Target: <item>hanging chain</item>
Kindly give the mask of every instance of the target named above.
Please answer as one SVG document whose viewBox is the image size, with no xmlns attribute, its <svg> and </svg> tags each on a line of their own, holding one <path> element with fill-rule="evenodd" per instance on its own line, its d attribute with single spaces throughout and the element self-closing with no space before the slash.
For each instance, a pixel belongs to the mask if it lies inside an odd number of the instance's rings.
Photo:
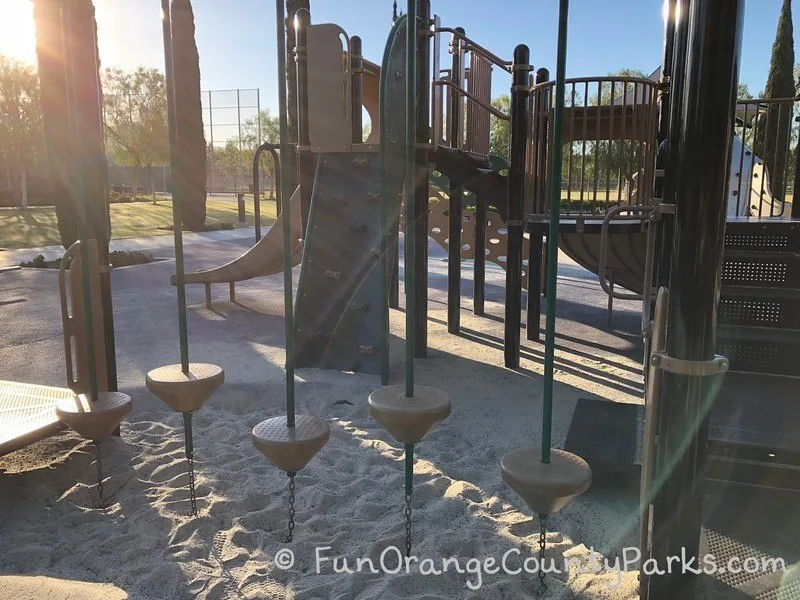
<svg viewBox="0 0 800 600">
<path fill-rule="evenodd" d="M 410 557 L 412 545 L 411 541 L 412 523 L 412 509 L 411 504 L 412 498 L 412 494 L 406 494 L 405 523 L 406 540 L 405 541 L 406 557 Z"/>
<path fill-rule="evenodd" d="M 191 508 L 191 516 L 197 516 L 197 508 L 195 484 L 195 477 L 193 461 L 193 455 L 187 453 L 187 460 L 189 476 L 189 485 Z"/>
<path fill-rule="evenodd" d="M 547 525 L 547 515 L 539 515 L 540 526 L 539 547 L 539 572 L 538 570 L 539 585 L 536 591 L 536 597 L 541 598 L 546 592 L 548 588 L 547 584 L 545 582 L 545 574 L 544 570 L 545 562 L 546 537 Z"/>
<path fill-rule="evenodd" d="M 105 509 L 107 506 L 104 497 L 104 490 L 102 466 L 102 456 L 100 446 L 100 440 L 94 440 L 93 443 L 95 449 L 96 463 L 97 485 L 99 500 L 98 508 Z"/>
<path fill-rule="evenodd" d="M 288 472 L 289 480 L 289 511 L 288 534 L 284 543 L 288 543 L 292 542 L 293 536 L 293 531 L 295 527 L 295 523 L 294 519 L 296 514 L 295 507 L 295 472 Z"/>
</svg>

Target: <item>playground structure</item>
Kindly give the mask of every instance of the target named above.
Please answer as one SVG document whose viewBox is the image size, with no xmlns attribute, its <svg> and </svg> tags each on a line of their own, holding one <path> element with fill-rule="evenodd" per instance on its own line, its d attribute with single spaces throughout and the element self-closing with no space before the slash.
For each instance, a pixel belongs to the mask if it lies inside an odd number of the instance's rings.
<svg viewBox="0 0 800 600">
<path fill-rule="evenodd" d="M 459 331 L 461 259 L 475 258 L 475 312 L 483 312 L 483 272 L 493 244 L 506 271 L 506 364 L 519 367 L 522 286 L 528 286 L 528 336 L 538 338 L 543 265 L 547 256 L 547 316 L 545 332 L 545 383 L 541 450 L 522 449 L 503 456 L 500 475 L 540 517 L 542 553 L 548 517 L 590 486 L 592 457 L 550 447 L 558 247 L 598 275 L 609 296 L 642 301 L 648 377 L 642 495 L 642 552 L 658 560 L 674 554 L 675 546 L 696 546 L 703 467 L 710 466 L 733 480 L 737 466 L 746 464 L 749 475 L 775 474 L 798 459 L 796 410 L 774 397 L 752 402 L 723 387 L 712 413 L 710 432 L 697 425 L 706 419 L 707 391 L 725 371 L 766 372 L 785 378 L 797 376 L 799 222 L 786 219 L 786 203 L 772 195 L 766 170 L 744 144 L 732 143 L 734 159 L 728 156 L 731 123 L 738 114 L 731 101 L 738 57 L 737 24 L 742 20 L 740 0 L 697 0 L 697 9 L 672 26 L 685 37 L 683 45 L 673 40 L 668 72 L 682 73 L 681 60 L 697 64 L 669 82 L 632 78 L 565 79 L 567 0 L 561 0 L 556 81 L 542 68 L 531 82 L 529 49 L 520 45 L 506 62 L 431 15 L 428 0 L 409 0 L 407 15 L 395 20 L 380 69 L 360 56 L 360 43 L 331 24 L 311 25 L 307 10 L 296 14 L 300 186 L 283 196 L 280 222 L 245 255 L 221 268 L 185 275 L 180 228 L 180 191 L 173 202 L 181 363 L 149 372 L 146 386 L 184 417 L 194 515 L 191 416 L 224 380 L 222 368 L 189 362 L 185 284 L 233 282 L 283 271 L 286 327 L 286 415 L 265 420 L 252 430 L 253 445 L 290 479 L 289 537 L 293 539 L 295 476 L 327 442 L 331 428 L 318 417 L 294 414 L 294 368 L 304 366 L 380 374 L 383 385 L 389 384 L 388 321 L 392 283 L 396 276 L 402 201 L 405 197 L 406 386 L 382 387 L 369 396 L 370 412 L 405 449 L 406 550 L 410 553 L 414 449 L 452 410 L 447 393 L 414 384 L 414 358 L 426 354 L 428 233 L 444 234 L 449 256 L 448 329 Z M 82 240 L 70 272 L 72 307 L 82 306 L 86 366 L 78 359 L 76 382 L 88 377 L 86 396 L 68 393 L 59 415 L 84 437 L 99 437 L 131 407 L 124 394 L 102 394 L 107 383 L 98 376 L 97 302 L 91 240 Z M 488 155 L 488 115 L 511 121 L 510 161 L 500 165 Z M 512 75 L 511 115 L 496 114 L 488 101 L 491 65 Z M 642 572 L 642 597 L 676 598 L 690 576 L 651 577 Z M 165 53 L 171 125 L 174 119 L 169 2 L 163 0 Z M 430 203 L 429 163 L 449 179 L 448 202 Z M 437 64 L 442 33 L 450 33 L 453 66 L 443 78 Z M 277 0 L 279 72 L 285 72 L 283 3 Z M 288 154 L 285 81 L 281 79 L 281 154 Z M 678 118 L 684 104 L 706 106 L 703 123 Z M 373 127 L 368 141 L 361 138 L 360 107 L 369 104 Z M 303 250 L 296 303 L 292 294 L 292 268 Z M 727 178 L 739 152 L 735 195 Z M 464 190 L 474 192 L 475 209 L 464 209 Z M 738 201 L 725 229 L 725 208 L 735 196 Z M 65 319 L 65 341 L 81 330 Z M 36 391 L 9 386 L 9 394 L 42 395 Z M 567 167 L 566 199 L 562 192 L 563 164 Z M 657 296 L 654 319 L 650 319 L 651 297 Z M 694 55 L 685 51 L 691 29 Z M 87 418 L 105 403 L 100 419 Z M 627 296 L 615 290 L 615 284 L 631 290 Z M 715 306 L 721 272 L 721 300 Z M 783 431 L 768 431 L 777 421 Z M 677 455 L 677 466 L 664 468 Z"/>
</svg>

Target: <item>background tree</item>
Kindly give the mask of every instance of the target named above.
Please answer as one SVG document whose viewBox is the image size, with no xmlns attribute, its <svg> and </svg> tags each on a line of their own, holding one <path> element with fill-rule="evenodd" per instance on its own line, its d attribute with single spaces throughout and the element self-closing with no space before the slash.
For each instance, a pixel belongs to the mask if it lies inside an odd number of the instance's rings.
<svg viewBox="0 0 800 600">
<path fill-rule="evenodd" d="M 792 111 L 789 106 L 782 103 L 770 106 L 764 122 L 757 131 L 754 147 L 754 152 L 762 157 L 769 170 L 773 192 L 780 195 L 783 191 L 786 181 L 787 155 L 791 125 Z M 793 29 L 791 10 L 791 0 L 783 0 L 775 38 L 772 49 L 771 63 L 764 98 L 792 98 L 796 93 L 796 83 L 794 75 L 794 52 Z"/>
<path fill-rule="evenodd" d="M 492 115 L 490 118 L 490 154 L 496 155 L 508 159 L 509 155 L 510 131 L 510 121 L 500 119 Z M 506 114 L 510 114 L 510 96 L 505 94 L 495 98 L 492 102 L 492 106 Z"/>
<path fill-rule="evenodd" d="M 0 54 L 0 158 L 8 167 L 12 192 L 22 208 L 27 208 L 27 173 L 31 166 L 44 154 L 44 147 L 38 76 L 32 68 Z"/>
<path fill-rule="evenodd" d="M 124 72 L 118 69 L 107 69 L 103 75 L 104 98 L 104 121 L 109 153 L 117 163 L 134 166 L 133 194 L 137 192 L 141 169 L 146 167 L 150 173 L 150 189 L 153 193 L 152 164 L 166 164 L 169 160 L 169 143 L 165 78 L 163 74 L 155 69 L 140 68 L 133 72 Z"/>
<path fill-rule="evenodd" d="M 246 119 L 242 125 L 242 160 L 245 166 L 245 173 L 251 176 L 253 158 L 260 141 L 278 144 L 280 140 L 279 121 L 277 117 L 273 117 L 268 109 L 263 109 L 258 116 Z M 272 159 L 267 152 L 261 154 L 260 167 L 261 173 L 268 179 L 274 179 L 276 175 Z"/>
<path fill-rule="evenodd" d="M 247 180 L 252 167 L 253 152 L 249 152 L 247 148 L 241 148 L 235 139 L 229 139 L 223 148 L 217 148 L 214 153 L 216 163 L 223 175 L 234 178 L 234 187 L 237 192 L 239 189 L 239 182 Z"/>
<path fill-rule="evenodd" d="M 189 230 L 200 230 L 204 227 L 206 215 L 206 145 L 203 126 L 201 96 L 199 58 L 195 38 L 194 14 L 190 0 L 172 0 L 172 25 L 174 61 L 175 101 L 178 139 L 176 172 L 172 174 L 174 187 L 180 188 L 183 211 L 183 227 Z"/>
</svg>

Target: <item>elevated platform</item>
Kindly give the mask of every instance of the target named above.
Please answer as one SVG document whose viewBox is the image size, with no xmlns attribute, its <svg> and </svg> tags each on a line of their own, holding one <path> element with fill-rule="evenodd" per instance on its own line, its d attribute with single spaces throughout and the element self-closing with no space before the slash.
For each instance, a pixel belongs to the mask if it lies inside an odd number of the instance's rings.
<svg viewBox="0 0 800 600">
<path fill-rule="evenodd" d="M 56 408 L 58 401 L 71 398 L 75 394 L 70 389 L 4 381 L 0 381 L 0 457 L 51 435 L 64 427 L 57 417 Z"/>
</svg>

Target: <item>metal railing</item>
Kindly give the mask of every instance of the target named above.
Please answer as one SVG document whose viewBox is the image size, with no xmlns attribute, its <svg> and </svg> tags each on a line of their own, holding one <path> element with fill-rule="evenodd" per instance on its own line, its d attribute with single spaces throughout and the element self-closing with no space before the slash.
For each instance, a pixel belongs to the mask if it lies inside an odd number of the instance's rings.
<svg viewBox="0 0 800 600">
<path fill-rule="evenodd" d="M 729 182 L 728 199 L 730 216 L 774 217 L 788 216 L 787 194 L 794 186 L 796 158 L 791 150 L 800 138 L 800 127 L 797 123 L 800 97 L 769 99 L 742 99 L 737 102 L 734 138 L 731 151 L 731 170 Z"/>
<path fill-rule="evenodd" d="M 432 138 L 433 146 L 446 146 L 479 156 L 488 156 L 490 145 L 491 117 L 509 121 L 509 116 L 491 105 L 492 70 L 494 65 L 511 74 L 511 61 L 505 61 L 467 37 L 461 29 L 441 27 L 439 18 L 435 16 L 433 31 L 434 78 L 432 82 L 433 130 Z M 452 64 L 450 69 L 440 69 L 441 33 L 451 33 L 450 50 Z"/>
<path fill-rule="evenodd" d="M 590 78 L 572 78 L 566 81 L 565 114 L 562 137 L 566 146 L 563 177 L 559 184 L 562 190 L 561 214 L 570 217 L 600 216 L 614 206 L 653 205 L 653 185 L 657 147 L 656 130 L 658 112 L 657 97 L 657 82 L 649 79 L 630 77 L 612 77 Z M 530 126 L 526 176 L 526 207 L 529 214 L 544 216 L 548 213 L 548 200 L 552 182 L 549 177 L 552 148 L 553 111 L 555 87 L 554 82 L 549 81 L 532 86 L 530 92 Z"/>
</svg>

